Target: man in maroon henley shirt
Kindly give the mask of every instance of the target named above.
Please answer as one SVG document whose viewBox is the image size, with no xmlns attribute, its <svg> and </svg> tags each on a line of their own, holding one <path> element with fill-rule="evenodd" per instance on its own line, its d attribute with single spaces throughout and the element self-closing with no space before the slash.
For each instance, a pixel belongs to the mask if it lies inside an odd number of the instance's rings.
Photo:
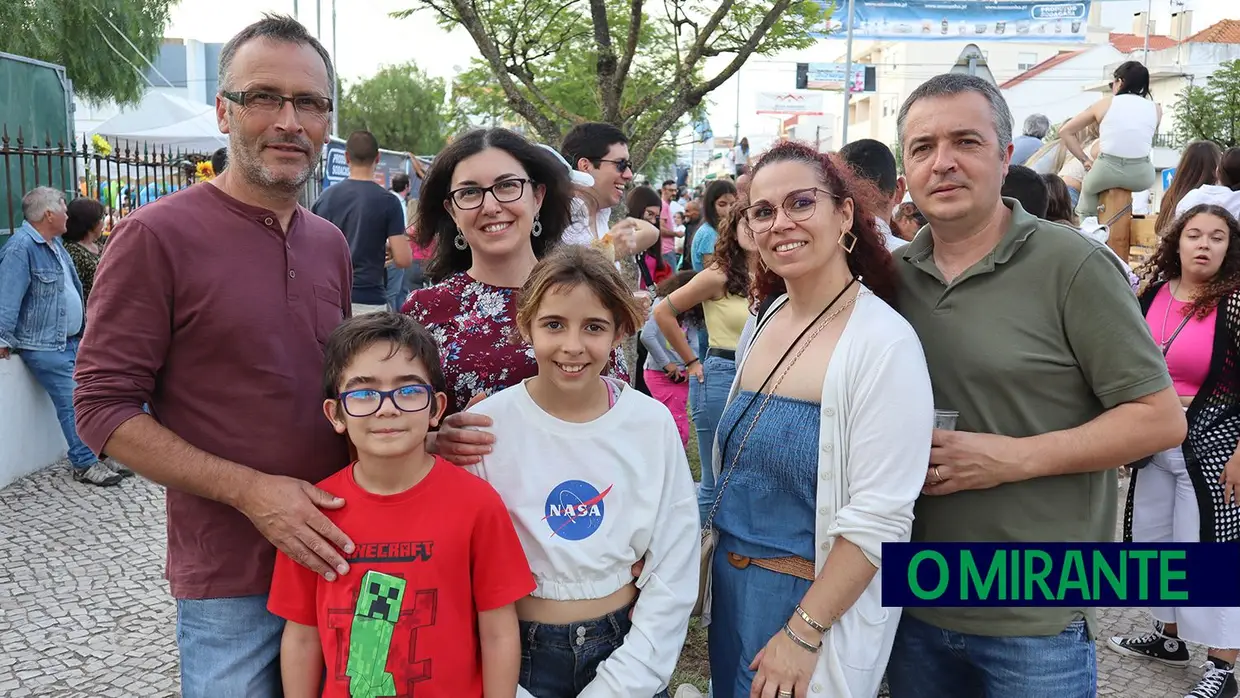
<svg viewBox="0 0 1240 698">
<path fill-rule="evenodd" d="M 296 204 L 298 195 L 313 171 L 330 122 L 333 75 L 326 51 L 295 19 L 268 16 L 235 36 L 221 52 L 217 114 L 222 132 L 229 133 L 229 168 L 220 176 L 144 206 L 121 220 L 99 267 L 77 364 L 76 416 L 81 439 L 96 453 L 105 450 L 144 476 L 167 487 L 168 578 L 178 606 L 178 636 L 184 697 L 280 695 L 278 654 L 283 622 L 266 611 L 276 547 L 330 578 L 348 571 L 340 550 L 352 551 L 352 544 L 319 510 L 345 504 L 310 485 L 347 465 L 347 447 L 322 414 L 323 344 L 349 310 L 352 275 L 348 245 L 337 227 Z"/>
</svg>

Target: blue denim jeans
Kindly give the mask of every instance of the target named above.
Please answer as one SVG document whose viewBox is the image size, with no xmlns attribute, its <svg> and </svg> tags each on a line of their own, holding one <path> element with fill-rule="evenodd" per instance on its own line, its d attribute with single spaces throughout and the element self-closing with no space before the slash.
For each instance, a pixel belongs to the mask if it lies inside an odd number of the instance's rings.
<svg viewBox="0 0 1240 698">
<path fill-rule="evenodd" d="M 385 294 L 388 307 L 392 310 L 399 312 L 404 300 L 403 289 L 406 270 L 389 264 L 385 268 L 386 279 L 385 284 Z"/>
<path fill-rule="evenodd" d="M 597 619 L 564 625 L 554 625 L 523 621 L 519 623 L 522 645 L 519 684 L 537 698 L 576 698 L 595 677 L 598 666 L 622 644 L 631 626 L 631 605 Z M 666 688 L 653 698 L 667 698 L 668 693 Z"/>
<path fill-rule="evenodd" d="M 695 387 L 696 380 L 690 377 L 690 410 L 698 440 L 702 475 L 698 495 L 698 501 L 701 520 L 704 523 L 714 503 L 716 494 L 716 483 L 712 467 L 713 459 L 713 447 L 717 426 L 723 413 L 736 371 L 735 361 L 728 359 L 707 355 L 703 361 L 704 384 Z M 727 468 L 728 464 L 724 462 L 723 467 Z"/>
<path fill-rule="evenodd" d="M 1073 621 L 1060 635 L 1028 637 L 995 637 L 964 634 L 945 630 L 917 620 L 906 613 L 902 616 L 887 670 L 891 698 L 983 698 L 987 696 L 1010 698 L 1095 698 L 1097 679 L 1095 644 L 1088 636 L 1084 620 Z"/>
<path fill-rule="evenodd" d="M 64 351 L 24 350 L 20 352 L 21 359 L 48 394 L 54 406 L 61 429 L 68 445 L 68 455 L 73 468 L 87 469 L 97 462 L 97 458 L 78 436 L 76 429 L 73 396 L 76 385 L 74 375 L 79 338 L 71 337 L 67 341 Z"/>
<path fill-rule="evenodd" d="M 234 696 L 246 698 L 280 698 L 282 694 L 279 658 L 281 638 L 285 621 L 267 611 L 267 595 L 244 597 L 177 601 L 177 641 L 180 654 L 182 698 L 212 698 L 220 696 Z"/>
</svg>

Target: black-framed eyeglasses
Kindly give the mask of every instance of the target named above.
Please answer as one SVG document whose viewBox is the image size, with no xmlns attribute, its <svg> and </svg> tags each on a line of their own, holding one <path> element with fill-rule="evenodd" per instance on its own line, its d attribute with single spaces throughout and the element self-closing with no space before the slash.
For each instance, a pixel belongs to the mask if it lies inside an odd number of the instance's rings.
<svg viewBox="0 0 1240 698">
<path fill-rule="evenodd" d="M 603 158 L 599 158 L 595 161 L 611 163 L 617 168 L 618 173 L 622 174 L 632 168 L 632 164 L 630 160 L 626 159 L 615 159 L 617 160 Z"/>
<path fill-rule="evenodd" d="M 790 221 L 798 222 L 806 220 L 814 214 L 819 194 L 834 198 L 834 193 L 816 187 L 795 190 L 787 195 L 779 207 L 764 201 L 741 209 L 740 214 L 752 235 L 768 232 L 774 225 L 779 209 L 782 208 Z"/>
<path fill-rule="evenodd" d="M 390 399 L 392 403 L 399 411 L 409 413 L 423 411 L 429 407 L 434 390 L 433 386 L 422 384 L 410 384 L 385 391 L 373 389 L 358 389 L 342 392 L 337 396 L 347 415 L 358 418 L 371 416 L 380 411 L 385 400 Z"/>
<path fill-rule="evenodd" d="M 473 185 L 459 188 L 448 193 L 456 208 L 463 210 L 471 210 L 481 207 L 487 193 L 491 193 L 498 203 L 510 203 L 518 200 L 523 196 L 526 183 L 533 184 L 532 180 L 517 178 L 510 178 L 495 183 L 488 187 L 475 186 Z"/>
<path fill-rule="evenodd" d="M 330 113 L 333 109 L 333 102 L 331 98 L 314 95 L 296 95 L 290 97 L 270 92 L 253 90 L 236 92 L 230 91 L 221 91 L 220 95 L 233 102 L 247 108 L 265 112 L 277 112 L 283 109 L 285 103 L 292 103 L 296 112 L 304 114 L 320 116 Z"/>
</svg>

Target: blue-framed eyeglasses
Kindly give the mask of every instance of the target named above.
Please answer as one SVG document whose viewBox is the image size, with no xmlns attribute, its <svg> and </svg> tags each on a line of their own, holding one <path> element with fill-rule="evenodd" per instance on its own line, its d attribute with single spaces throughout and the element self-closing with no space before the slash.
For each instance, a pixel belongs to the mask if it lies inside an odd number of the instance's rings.
<svg viewBox="0 0 1240 698">
<path fill-rule="evenodd" d="M 422 384 L 412 384 L 385 391 L 373 389 L 359 389 L 342 392 L 338 397 L 346 413 L 353 417 L 369 417 L 380 411 L 385 400 L 390 399 L 392 403 L 399 411 L 409 413 L 417 412 L 427 409 L 431 402 L 431 397 L 435 392 L 433 386 Z"/>
</svg>

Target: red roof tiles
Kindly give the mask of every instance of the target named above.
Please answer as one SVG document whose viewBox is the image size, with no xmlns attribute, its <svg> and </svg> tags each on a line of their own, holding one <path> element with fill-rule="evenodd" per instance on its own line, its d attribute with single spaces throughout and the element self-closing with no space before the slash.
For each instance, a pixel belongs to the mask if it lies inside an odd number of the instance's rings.
<svg viewBox="0 0 1240 698">
<path fill-rule="evenodd" d="M 1145 37 L 1141 35 L 1111 32 L 1108 37 L 1111 45 L 1119 51 L 1126 54 L 1134 51 L 1141 50 L 1145 47 Z M 1149 48 L 1153 51 L 1161 50 L 1175 46 L 1180 42 L 1167 35 L 1150 35 Z"/>
<path fill-rule="evenodd" d="M 1234 19 L 1224 19 L 1185 40 L 1186 43 L 1205 43 L 1240 44 L 1240 20 Z"/>
</svg>

